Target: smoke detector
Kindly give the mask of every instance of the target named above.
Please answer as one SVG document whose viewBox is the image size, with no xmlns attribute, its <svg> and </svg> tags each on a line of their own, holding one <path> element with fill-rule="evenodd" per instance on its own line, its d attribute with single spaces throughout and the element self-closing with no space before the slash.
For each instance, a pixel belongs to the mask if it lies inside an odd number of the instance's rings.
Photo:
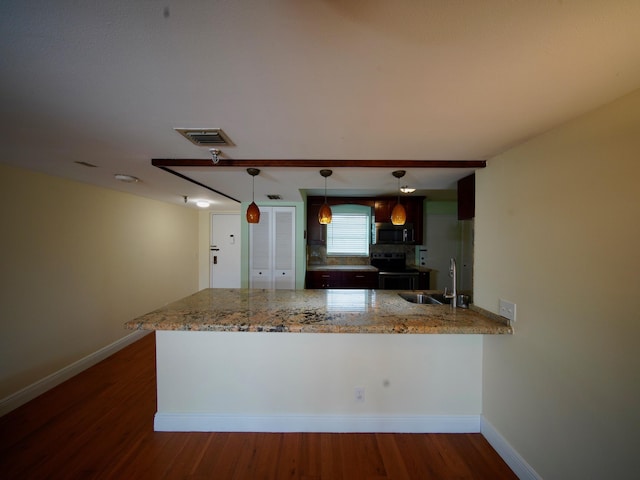
<svg viewBox="0 0 640 480">
<path fill-rule="evenodd" d="M 197 129 L 175 128 L 175 130 L 186 138 L 195 145 L 208 147 L 211 146 L 235 146 L 223 130 L 219 128 L 203 128 Z"/>
</svg>

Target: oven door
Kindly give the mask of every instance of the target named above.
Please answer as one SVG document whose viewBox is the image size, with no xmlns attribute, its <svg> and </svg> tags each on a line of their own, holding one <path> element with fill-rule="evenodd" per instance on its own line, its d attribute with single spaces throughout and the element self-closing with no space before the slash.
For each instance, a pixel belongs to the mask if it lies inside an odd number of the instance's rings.
<svg viewBox="0 0 640 480">
<path fill-rule="evenodd" d="M 416 290 L 418 287 L 418 279 L 419 277 L 417 273 L 384 272 L 379 272 L 379 289 L 394 290 Z"/>
</svg>

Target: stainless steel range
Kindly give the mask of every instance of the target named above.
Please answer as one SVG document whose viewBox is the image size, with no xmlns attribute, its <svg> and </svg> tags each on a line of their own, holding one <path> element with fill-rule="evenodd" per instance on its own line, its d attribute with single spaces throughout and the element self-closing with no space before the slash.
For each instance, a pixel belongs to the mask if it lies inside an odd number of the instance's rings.
<svg viewBox="0 0 640 480">
<path fill-rule="evenodd" d="M 407 290 L 414 290 L 418 289 L 419 281 L 419 273 L 417 269 L 406 267 L 406 255 L 403 253 L 377 252 L 371 254 L 370 261 L 371 265 L 377 268 L 379 272 L 379 283 L 378 287 L 382 289 Z"/>
</svg>

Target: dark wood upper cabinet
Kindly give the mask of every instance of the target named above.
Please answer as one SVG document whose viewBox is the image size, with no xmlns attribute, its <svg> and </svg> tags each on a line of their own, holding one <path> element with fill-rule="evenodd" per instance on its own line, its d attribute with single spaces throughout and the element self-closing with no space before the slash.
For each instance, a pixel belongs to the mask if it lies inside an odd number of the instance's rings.
<svg viewBox="0 0 640 480">
<path fill-rule="evenodd" d="M 414 244 L 421 244 L 423 240 L 423 211 L 424 197 L 420 196 L 414 197 L 401 197 L 399 202 L 404 206 L 406 213 L 406 223 L 412 225 L 414 229 Z M 377 198 L 375 201 L 375 223 L 391 223 L 391 213 L 398 201 L 398 196 L 393 197 Z"/>
<path fill-rule="evenodd" d="M 318 217 L 319 209 L 324 204 L 324 197 L 309 197 L 307 203 L 307 245 L 326 245 L 326 225 L 319 224 Z"/>
<path fill-rule="evenodd" d="M 351 204 L 367 205 L 374 208 L 375 223 L 391 223 L 391 213 L 397 202 L 399 197 L 395 196 L 393 197 L 328 197 L 326 202 L 330 205 Z M 326 245 L 326 226 L 318 223 L 318 212 L 321 206 L 325 201 L 324 197 L 307 197 L 307 243 L 310 245 Z M 415 239 L 414 243 L 421 244 L 423 240 L 423 211 L 424 197 L 420 196 L 414 197 L 401 197 L 400 201 L 405 208 L 407 215 L 406 223 L 413 225 L 415 235 Z"/>
<path fill-rule="evenodd" d="M 389 199 L 385 198 L 386 199 L 379 199 L 375 200 L 375 223 L 386 222 L 390 222 L 391 211 L 396 204 L 390 205 Z"/>
<path fill-rule="evenodd" d="M 475 214 L 475 174 L 472 174 L 459 180 L 457 185 L 458 191 L 458 220 L 466 220 L 474 218 Z"/>
</svg>

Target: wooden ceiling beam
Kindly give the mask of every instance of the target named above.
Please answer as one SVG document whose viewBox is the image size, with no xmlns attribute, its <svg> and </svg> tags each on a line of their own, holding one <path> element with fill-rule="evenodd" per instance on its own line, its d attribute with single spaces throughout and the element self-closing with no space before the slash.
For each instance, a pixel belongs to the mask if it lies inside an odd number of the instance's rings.
<svg viewBox="0 0 640 480">
<path fill-rule="evenodd" d="M 361 167 L 366 168 L 486 168 L 486 160 L 344 160 L 278 159 L 220 159 L 215 165 L 211 159 L 152 159 L 152 165 L 159 167 L 301 167 L 320 168 L 327 167 L 338 168 L 342 167 L 347 168 Z"/>
</svg>

